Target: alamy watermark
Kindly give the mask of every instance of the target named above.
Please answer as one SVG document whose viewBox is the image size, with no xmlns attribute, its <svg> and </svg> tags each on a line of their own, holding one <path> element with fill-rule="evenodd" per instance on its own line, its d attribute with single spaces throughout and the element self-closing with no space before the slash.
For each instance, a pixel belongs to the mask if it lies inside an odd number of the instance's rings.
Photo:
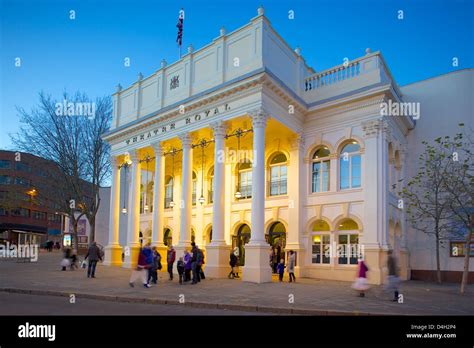
<svg viewBox="0 0 474 348">
<path fill-rule="evenodd" d="M 69 102 L 65 99 L 62 103 L 55 103 L 55 114 L 58 116 L 84 116 L 90 119 L 95 118 L 96 106 L 95 102 Z"/>
<path fill-rule="evenodd" d="M 392 102 L 392 100 L 387 101 L 389 102 L 384 102 L 380 104 L 380 112 L 382 116 L 409 116 L 416 120 L 420 118 L 420 102 Z"/>
<path fill-rule="evenodd" d="M 0 244 L 0 258 L 7 258 L 14 259 L 12 258 L 30 259 L 31 262 L 36 262 L 38 259 L 38 252 L 39 248 L 38 244 L 20 244 L 18 245 L 14 244 L 10 244 L 10 241 L 5 244 Z"/>
</svg>

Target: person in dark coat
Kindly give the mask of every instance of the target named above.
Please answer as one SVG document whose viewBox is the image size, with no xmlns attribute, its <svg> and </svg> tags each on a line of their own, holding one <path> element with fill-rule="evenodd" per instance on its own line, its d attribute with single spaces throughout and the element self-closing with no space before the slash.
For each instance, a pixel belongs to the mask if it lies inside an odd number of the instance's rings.
<svg viewBox="0 0 474 348">
<path fill-rule="evenodd" d="M 157 251 L 156 246 L 152 247 L 152 262 L 149 270 L 148 277 L 148 284 L 150 281 L 154 284 L 157 284 L 158 279 L 158 275 L 157 271 L 161 269 L 161 256 L 159 252 Z"/>
<path fill-rule="evenodd" d="M 186 249 L 184 252 L 183 262 L 184 261 L 185 272 L 184 277 L 184 281 L 187 282 L 191 280 L 192 263 L 191 259 L 192 259 L 191 255 Z"/>
<path fill-rule="evenodd" d="M 179 283 L 180 285 L 183 283 L 185 268 L 185 266 L 184 262 L 183 257 L 180 257 L 177 263 L 177 269 L 179 277 Z"/>
<path fill-rule="evenodd" d="M 232 253 L 231 251 L 230 255 L 230 259 L 229 263 L 231 267 L 231 270 L 228 276 L 229 279 L 232 279 L 236 277 L 236 275 L 234 271 L 235 266 L 236 268 L 237 262 L 237 258 L 233 251 Z"/>
<path fill-rule="evenodd" d="M 97 263 L 99 260 L 102 261 L 101 252 L 99 248 L 96 243 L 97 242 L 92 242 L 85 257 L 85 260 L 89 258 L 87 276 L 89 278 L 95 278 L 95 272 Z"/>
<path fill-rule="evenodd" d="M 173 279 L 173 265 L 175 261 L 176 257 L 176 252 L 172 245 L 170 245 L 167 254 L 167 268 L 169 275 L 169 280 L 172 281 Z"/>
</svg>

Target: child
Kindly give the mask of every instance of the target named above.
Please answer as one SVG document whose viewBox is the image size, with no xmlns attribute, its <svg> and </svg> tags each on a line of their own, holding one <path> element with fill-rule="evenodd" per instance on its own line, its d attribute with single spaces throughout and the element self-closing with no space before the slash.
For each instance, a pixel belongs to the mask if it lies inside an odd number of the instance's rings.
<svg viewBox="0 0 474 348">
<path fill-rule="evenodd" d="M 279 281 L 282 282 L 284 273 L 284 270 L 286 266 L 284 264 L 284 259 L 281 259 L 279 264 L 277 266 L 277 271 L 279 275 Z"/>
<path fill-rule="evenodd" d="M 179 284 L 182 284 L 183 282 L 183 277 L 185 270 L 185 266 L 184 262 L 183 257 L 180 257 L 177 263 L 177 269 L 179 276 Z"/>
</svg>

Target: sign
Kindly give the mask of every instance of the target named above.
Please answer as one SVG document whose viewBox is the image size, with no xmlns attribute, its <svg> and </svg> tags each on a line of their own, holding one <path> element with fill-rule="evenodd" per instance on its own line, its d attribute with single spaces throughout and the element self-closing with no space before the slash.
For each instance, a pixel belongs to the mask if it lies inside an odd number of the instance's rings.
<svg viewBox="0 0 474 348">
<path fill-rule="evenodd" d="M 231 110 L 230 105 L 228 103 L 224 104 L 224 105 L 210 109 L 208 109 L 202 112 L 178 121 L 172 122 L 168 124 L 163 125 L 151 131 L 143 133 L 128 139 L 124 141 L 127 145 L 140 142 L 166 132 L 176 130 L 184 126 L 198 122 L 220 114 L 221 113 Z"/>
</svg>

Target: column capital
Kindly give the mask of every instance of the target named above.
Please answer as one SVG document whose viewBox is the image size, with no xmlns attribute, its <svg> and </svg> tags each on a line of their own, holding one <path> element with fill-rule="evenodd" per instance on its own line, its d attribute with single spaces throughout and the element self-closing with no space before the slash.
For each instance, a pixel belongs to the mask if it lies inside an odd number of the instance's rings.
<svg viewBox="0 0 474 348">
<path fill-rule="evenodd" d="M 178 135 L 178 137 L 180 140 L 182 144 L 183 149 L 186 148 L 191 148 L 192 142 L 192 138 L 189 132 L 185 132 Z"/>
<path fill-rule="evenodd" d="M 388 135 L 389 133 L 390 135 L 390 130 L 389 125 L 387 121 L 383 119 L 377 119 L 375 120 L 371 120 L 363 122 L 362 125 L 363 130 L 365 138 L 369 138 L 378 136 L 380 134 L 384 133 Z"/>
<path fill-rule="evenodd" d="M 300 151 L 304 150 L 305 143 L 303 135 L 301 132 L 299 132 L 293 137 L 288 139 L 289 141 L 289 146 L 290 150 L 294 151 L 296 150 L 300 150 Z"/>
<path fill-rule="evenodd" d="M 259 109 L 252 110 L 248 112 L 248 115 L 252 118 L 252 122 L 253 128 L 265 128 L 266 126 L 267 121 L 269 117 L 267 113 L 261 108 L 257 108 Z"/>
<path fill-rule="evenodd" d="M 139 155 L 138 150 L 131 150 L 129 153 L 129 157 L 133 164 L 134 163 L 138 163 L 139 159 Z"/>
<path fill-rule="evenodd" d="M 214 137 L 217 138 L 221 138 L 225 136 L 227 131 L 228 127 L 227 123 L 221 120 L 220 120 L 210 123 L 210 127 L 212 128 Z"/>
<path fill-rule="evenodd" d="M 152 147 L 154 151 L 155 155 L 155 157 L 162 156 L 164 151 L 160 141 L 151 144 Z"/>
</svg>

